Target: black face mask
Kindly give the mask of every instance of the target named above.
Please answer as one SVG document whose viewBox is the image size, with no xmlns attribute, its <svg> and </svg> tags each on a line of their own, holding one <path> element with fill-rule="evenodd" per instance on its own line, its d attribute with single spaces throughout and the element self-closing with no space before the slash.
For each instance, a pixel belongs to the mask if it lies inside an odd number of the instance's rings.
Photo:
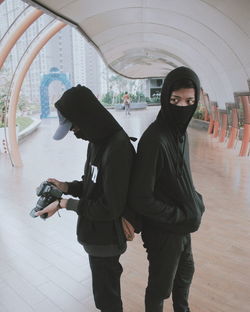
<svg viewBox="0 0 250 312">
<path fill-rule="evenodd" d="M 184 135 L 186 131 L 188 125 L 194 113 L 195 109 L 195 105 L 185 106 L 179 106 L 170 104 L 169 106 L 171 114 L 172 117 L 175 124 L 181 135 Z"/>
<path fill-rule="evenodd" d="M 78 131 L 72 133 L 74 134 L 76 138 L 85 140 L 89 140 L 86 138 L 86 136 L 82 130 L 83 129 L 79 129 Z"/>
</svg>

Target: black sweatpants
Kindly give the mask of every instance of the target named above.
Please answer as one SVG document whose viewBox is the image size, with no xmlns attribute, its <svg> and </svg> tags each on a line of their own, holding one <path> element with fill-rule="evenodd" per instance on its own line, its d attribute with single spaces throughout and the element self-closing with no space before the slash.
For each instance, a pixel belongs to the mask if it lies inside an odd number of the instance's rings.
<svg viewBox="0 0 250 312">
<path fill-rule="evenodd" d="M 89 255 L 89 260 L 90 266 L 92 273 L 92 284 L 95 303 L 96 307 L 103 312 L 123 312 L 122 305 L 121 294 L 120 281 L 120 277 L 123 270 L 121 265 L 119 261 L 120 256 L 110 257 L 95 257 Z"/>
<path fill-rule="evenodd" d="M 189 312 L 188 301 L 189 290 L 194 272 L 194 265 L 191 244 L 191 238 L 190 234 L 186 235 L 179 235 L 171 233 L 165 233 L 157 229 L 145 229 L 142 233 L 142 238 L 148 255 L 149 267 L 148 285 L 147 285 L 145 297 L 145 302 L 160 302 L 168 297 L 172 294 L 173 306 L 175 312 Z"/>
</svg>

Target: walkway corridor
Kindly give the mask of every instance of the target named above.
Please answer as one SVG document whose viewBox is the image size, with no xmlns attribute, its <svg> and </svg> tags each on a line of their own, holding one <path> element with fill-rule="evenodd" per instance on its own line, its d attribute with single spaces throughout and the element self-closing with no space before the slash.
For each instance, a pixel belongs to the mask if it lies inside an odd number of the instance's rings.
<svg viewBox="0 0 250 312">
<path fill-rule="evenodd" d="M 62 210 L 60 219 L 57 215 L 45 221 L 39 218 L 33 219 L 28 214 L 38 200 L 34 190 L 44 180 L 51 177 L 68 181 L 80 178 L 83 171 L 87 144 L 76 140 L 71 133 L 64 140 L 56 142 L 51 139 L 57 125 L 57 119 L 42 120 L 41 127 L 20 145 L 24 168 L 12 168 L 6 154 L 0 154 L 1 185 L 0 190 L 0 312 L 62 312 L 96 312 L 93 303 L 88 259 L 81 246 L 77 243 L 75 234 L 76 214 Z M 206 131 L 189 128 L 191 162 L 194 182 L 198 191 L 203 194 L 206 205 L 206 210 L 200 230 L 193 234 L 193 249 L 196 266 L 196 270 L 190 296 L 191 312 L 249 312 L 250 302 L 249 288 L 250 274 L 250 191 L 250 158 L 238 158 L 236 150 L 227 150 L 223 145 L 207 135 Z M 129 242 L 128 251 L 121 257 L 124 268 L 122 287 L 124 306 L 124 312 L 143 312 L 143 299 L 147 276 L 147 259 L 138 235 L 133 242 Z M 130 136 L 139 137 L 143 131 L 156 116 L 158 108 L 153 107 L 143 111 L 132 111 L 131 116 L 125 116 L 124 110 L 112 112 Z M 172 311 L 170 300 L 167 300 L 164 311 Z"/>
</svg>

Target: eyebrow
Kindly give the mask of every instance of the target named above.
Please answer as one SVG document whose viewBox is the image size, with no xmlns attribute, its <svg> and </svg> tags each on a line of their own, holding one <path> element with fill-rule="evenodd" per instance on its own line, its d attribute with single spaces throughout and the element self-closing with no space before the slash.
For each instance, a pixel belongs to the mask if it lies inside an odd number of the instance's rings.
<svg viewBox="0 0 250 312">
<path fill-rule="evenodd" d="M 179 96 L 175 95 L 171 95 L 171 97 L 182 98 Z M 195 99 L 195 97 L 188 97 L 190 98 L 186 98 L 189 99 Z"/>
</svg>

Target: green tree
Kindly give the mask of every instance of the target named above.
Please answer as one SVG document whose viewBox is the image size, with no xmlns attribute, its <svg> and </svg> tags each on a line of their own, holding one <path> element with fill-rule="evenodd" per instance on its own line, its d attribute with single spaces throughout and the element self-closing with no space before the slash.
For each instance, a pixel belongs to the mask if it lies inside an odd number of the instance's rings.
<svg viewBox="0 0 250 312">
<path fill-rule="evenodd" d="M 122 76 L 115 74 L 113 74 L 109 79 L 109 85 L 111 90 L 118 94 L 124 93 L 126 91 L 130 93 L 134 93 L 133 92 L 136 87 L 136 80 L 126 78 Z"/>
<path fill-rule="evenodd" d="M 0 71 L 0 127 L 3 127 L 5 123 L 6 111 L 6 106 L 9 94 L 8 93 L 10 89 L 11 80 L 10 78 L 10 74 L 3 67 Z M 30 109 L 30 105 L 31 105 L 27 99 L 24 95 L 20 94 L 20 97 L 18 103 L 18 108 L 21 113 L 21 114 Z"/>
<path fill-rule="evenodd" d="M 7 95 L 9 88 L 10 84 L 10 80 L 9 76 L 7 72 L 3 67 L 0 71 L 0 127 L 3 127 L 5 122 L 6 108 L 6 104 L 8 93 Z"/>
<path fill-rule="evenodd" d="M 111 105 L 112 103 L 113 96 L 113 92 L 107 92 L 102 98 L 101 100 L 103 104 L 106 104 Z"/>
</svg>

